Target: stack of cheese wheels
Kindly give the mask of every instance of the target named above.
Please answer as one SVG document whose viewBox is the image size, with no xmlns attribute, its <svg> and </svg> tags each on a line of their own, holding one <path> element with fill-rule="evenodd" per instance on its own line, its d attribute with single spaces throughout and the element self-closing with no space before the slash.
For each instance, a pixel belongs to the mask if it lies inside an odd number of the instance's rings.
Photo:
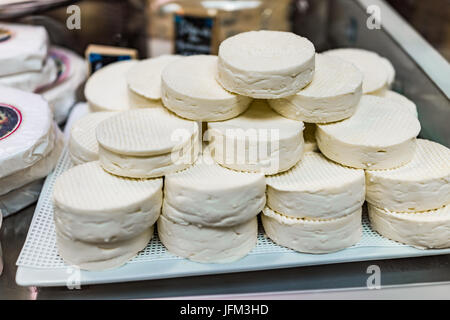
<svg viewBox="0 0 450 320">
<path fill-rule="evenodd" d="M 0 23 L 0 84 L 22 90 L 32 92 L 55 81 L 57 74 L 57 67 L 54 61 L 48 57 L 49 45 L 48 34 L 44 27 L 27 25 Z"/>
<path fill-rule="evenodd" d="M 146 108 L 131 110 L 112 116 L 101 122 L 96 129 L 96 135 L 99 146 L 99 159 L 103 168 L 113 174 L 125 177 L 142 178 L 161 177 L 166 174 L 187 168 L 196 161 L 199 151 L 199 128 L 196 122 L 179 118 L 163 108 Z"/>
<path fill-rule="evenodd" d="M 62 151 L 63 145 L 63 140 L 61 132 L 53 122 L 51 111 L 48 104 L 41 96 L 8 87 L 0 87 L 0 196 L 10 195 L 25 186 L 48 175 L 53 169 Z"/>
<path fill-rule="evenodd" d="M 55 183 L 53 195 L 54 209 L 54 216 L 59 254 L 68 263 L 87 270 L 99 270 L 117 267 L 125 263 L 146 246 L 153 235 L 153 226 L 160 215 L 162 202 L 162 178 L 145 180 L 122 178 L 110 174 L 104 171 L 97 160 L 71 168 L 58 177 Z"/>
<path fill-rule="evenodd" d="M 278 244 L 300 252 L 311 253 L 325 253 L 337 251 L 351 246 L 359 241 L 362 231 L 361 214 L 365 196 L 365 179 L 363 170 L 345 167 L 328 160 L 321 153 L 307 152 L 302 161 L 290 170 L 277 175 L 267 177 L 267 207 L 263 209 L 262 219 L 263 225 L 267 235 Z"/>
<path fill-rule="evenodd" d="M 252 173 L 238 172 L 219 166 L 208 156 L 202 156 L 193 166 L 186 170 L 167 175 L 165 179 L 163 208 L 161 217 L 158 221 L 158 233 L 162 242 L 170 252 L 197 262 L 223 263 L 234 261 L 243 257 L 255 246 L 257 239 L 257 216 L 264 206 L 266 201 L 265 190 L 266 186 L 264 175 L 260 173 Z"/>
<path fill-rule="evenodd" d="M 412 160 L 407 164 L 399 168 L 388 170 L 366 170 L 367 191 L 366 198 L 369 205 L 369 215 L 372 226 L 376 231 L 390 239 L 421 248 L 444 248 L 450 246 L 450 149 L 437 143 L 426 140 L 417 139 L 417 149 Z"/>
<path fill-rule="evenodd" d="M 91 111 L 124 111 L 132 108 L 153 107 L 161 107 L 160 101 L 146 98 L 129 89 L 127 81 L 127 75 L 131 68 L 139 63 L 135 60 L 126 60 L 110 64 L 95 72 L 88 80 L 85 87 L 84 93 Z"/>
<path fill-rule="evenodd" d="M 345 49 L 335 49 L 324 52 L 323 54 L 340 58 L 353 64 L 363 73 L 364 77 L 362 88 L 363 94 L 382 94 L 389 89 L 393 82 L 395 77 L 395 70 L 390 62 L 386 59 L 374 52 L 360 49 L 347 48 Z"/>
<path fill-rule="evenodd" d="M 303 122 L 282 117 L 270 109 L 266 101 L 262 100 L 255 100 L 246 112 L 235 118 L 225 121 L 208 123 L 208 131 L 213 158 L 221 165 L 234 170 L 255 172 L 260 171 L 266 174 L 274 174 L 291 169 L 303 156 L 304 143 L 303 132 L 304 127 Z"/>
</svg>

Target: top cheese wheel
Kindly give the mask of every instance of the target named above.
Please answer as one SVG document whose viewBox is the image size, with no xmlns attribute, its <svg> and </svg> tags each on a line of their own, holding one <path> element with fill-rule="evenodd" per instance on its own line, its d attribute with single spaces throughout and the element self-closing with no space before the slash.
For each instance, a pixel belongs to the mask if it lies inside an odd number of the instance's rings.
<svg viewBox="0 0 450 320">
<path fill-rule="evenodd" d="M 226 90 L 216 81 L 217 67 L 217 56 L 207 55 L 193 55 L 195 56 L 186 57 L 172 63 L 165 68 L 162 73 L 162 99 L 164 106 L 180 116 L 188 119 L 202 121 L 215 121 L 226 120 L 237 116 L 246 110 L 252 99 L 248 97 L 237 95 Z"/>
<path fill-rule="evenodd" d="M 54 131 L 52 125 L 52 114 L 48 104 L 40 95 L 34 94 L 11 88 L 0 86 L 0 178 L 33 165 L 44 157 L 53 149 L 54 143 Z"/>
<path fill-rule="evenodd" d="M 314 72 L 315 56 L 315 49 L 313 44 L 307 39 L 289 32 L 271 31 L 252 31 L 239 34 L 224 40 L 219 47 L 218 80 L 224 88 L 232 92 L 255 98 L 273 99 L 292 95 L 307 85 L 311 80 Z"/>
<path fill-rule="evenodd" d="M 48 52 L 48 35 L 44 27 L 40 26 L 34 26 L 15 24 L 8 24 L 0 23 L 0 76 L 13 74 L 30 71 L 38 71 L 42 69 Z"/>
<path fill-rule="evenodd" d="M 148 108 L 144 109 L 137 109 L 119 113 L 103 121 L 97 126 L 96 133 L 97 139 L 100 146 L 110 151 L 123 155 L 147 156 L 152 155 L 158 155 L 173 152 L 191 143 L 193 137 L 197 136 L 199 128 L 196 122 L 183 119 L 176 116 L 163 108 Z"/>
<path fill-rule="evenodd" d="M 350 48 L 346 49 L 335 49 L 324 52 L 323 54 L 330 55 L 337 57 L 352 63 L 364 74 L 363 85 L 362 89 L 364 94 L 370 93 L 374 93 L 378 91 L 383 91 L 389 87 L 389 83 L 392 79 L 392 70 L 388 67 L 386 62 L 377 53 L 361 49 L 355 49 Z"/>
<path fill-rule="evenodd" d="M 135 60 L 127 60 L 125 61 L 121 61 L 110 64 L 95 72 L 87 81 L 84 92 L 89 105 L 92 111 L 123 111 L 132 108 L 160 106 L 160 102 L 150 100 L 137 95 L 128 88 L 126 77 L 127 72 L 138 62 Z"/>
<path fill-rule="evenodd" d="M 361 99 L 356 112 L 353 116 L 343 121 L 327 124 L 321 124 L 317 126 L 316 138 L 320 151 L 328 158 L 341 164 L 351 167 L 365 169 L 389 169 L 401 166 L 409 162 L 413 157 L 416 146 L 416 138 L 420 131 L 420 123 L 412 114 L 394 102 L 388 99 L 370 95 L 364 95 Z"/>
<path fill-rule="evenodd" d="M 299 120 L 311 123 L 324 123 L 338 121 L 350 117 L 355 111 L 362 94 L 362 88 L 363 74 L 352 64 L 336 57 L 320 54 L 316 54 L 316 66 L 312 82 L 306 87 L 292 96 L 280 99 L 267 100 L 271 107 L 280 114 L 290 119 Z"/>
<path fill-rule="evenodd" d="M 137 94 L 147 98 L 156 100 L 161 99 L 161 74 L 163 69 L 168 65 L 182 57 L 178 55 L 163 55 L 158 57 L 142 60 L 138 62 L 127 71 L 126 78 L 127 82 L 130 89 Z"/>
</svg>

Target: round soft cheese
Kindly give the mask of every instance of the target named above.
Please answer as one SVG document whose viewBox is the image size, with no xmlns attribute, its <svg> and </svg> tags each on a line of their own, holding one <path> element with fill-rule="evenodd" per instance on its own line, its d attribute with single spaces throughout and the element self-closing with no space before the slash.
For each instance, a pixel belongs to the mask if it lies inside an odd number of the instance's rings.
<svg viewBox="0 0 450 320">
<path fill-rule="evenodd" d="M 317 125 L 316 138 L 320 151 L 331 160 L 350 167 L 365 169 L 390 169 L 404 165 L 410 161 L 414 155 L 416 147 L 416 138 L 420 131 L 420 123 L 413 115 L 402 108 L 396 103 L 388 99 L 369 95 L 364 95 L 361 99 L 356 112 L 351 118 L 335 123 Z"/>
<path fill-rule="evenodd" d="M 0 72 L 0 76 L 8 75 L 32 71 L 40 71 L 44 64 L 48 51 L 48 35 L 44 27 L 27 25 L 0 23 Z"/>
<path fill-rule="evenodd" d="M 39 89 L 45 86 L 49 85 L 55 81 L 57 77 L 57 67 L 53 59 L 48 58 L 45 63 L 42 70 L 36 71 L 31 71 L 25 72 L 9 75 L 4 76 L 0 76 L 0 84 L 22 90 L 30 92 L 39 91 Z"/>
<path fill-rule="evenodd" d="M 366 173 L 366 200 L 377 207 L 399 212 L 411 212 L 431 210 L 439 208 L 445 205 L 450 205 L 450 150 L 444 146 L 434 142 L 426 140 L 418 139 L 416 151 L 411 161 L 405 165 L 395 169 L 389 170 L 367 170 Z"/>
<path fill-rule="evenodd" d="M 363 73 L 363 79 L 362 90 L 364 94 L 377 92 L 381 92 L 387 88 L 391 77 L 392 77 L 391 71 L 389 71 L 384 60 L 377 53 L 361 49 L 346 48 L 344 49 L 335 49 L 324 52 L 325 55 L 331 55 L 342 59 L 352 63 Z"/>
<path fill-rule="evenodd" d="M 417 108 L 414 102 L 410 100 L 404 96 L 394 91 L 389 90 L 385 90 L 380 96 L 396 102 L 400 106 L 407 110 L 417 118 L 418 118 L 418 115 Z"/>
<path fill-rule="evenodd" d="M 303 122 L 289 119 L 282 117 L 273 111 L 264 100 L 256 100 L 251 105 L 249 109 L 238 117 L 222 122 L 208 122 L 208 138 L 212 141 L 210 146 L 214 160 L 223 166 L 234 170 L 255 172 L 260 170 L 266 174 L 275 174 L 287 170 L 296 164 L 302 157 L 304 146 L 303 131 L 304 127 Z"/>
<path fill-rule="evenodd" d="M 258 227 L 257 218 L 255 217 L 239 225 L 228 227 L 214 228 L 216 227 L 200 227 L 190 224 L 179 224 L 172 221 L 163 214 L 158 220 L 157 225 L 159 238 L 168 251 L 176 255 L 196 262 L 207 263 L 229 263 L 240 259 L 247 255 L 255 246 L 257 241 L 257 231 Z"/>
<path fill-rule="evenodd" d="M 64 147 L 64 140 L 63 135 L 55 123 L 54 127 L 55 133 L 55 140 L 53 149 L 51 150 L 49 154 L 31 166 L 0 179 L 0 195 L 4 195 L 13 190 L 15 190 L 32 182 L 45 177 L 51 172 L 56 165 Z"/>
<path fill-rule="evenodd" d="M 323 220 L 315 220 L 291 218 L 275 212 L 266 206 L 261 217 L 264 229 L 267 236 L 277 244 L 299 252 L 319 254 L 335 252 L 350 247 L 355 244 L 360 240 L 362 233 L 362 224 L 361 219 L 362 211 L 361 207 L 354 212 L 340 218 Z"/>
<path fill-rule="evenodd" d="M 41 96 L 11 88 L 0 86 L 0 178 L 4 177 L 18 171 L 22 170 L 34 164 L 46 156 L 53 149 L 54 143 L 54 132 L 52 124 L 52 114 L 48 104 Z"/>
<path fill-rule="evenodd" d="M 157 100 L 161 99 L 161 75 L 164 68 L 182 57 L 178 55 L 163 55 L 153 58 L 142 60 L 133 65 L 128 71 L 126 75 L 128 86 L 131 90 L 137 94 L 149 99 Z"/>
<path fill-rule="evenodd" d="M 56 241 L 58 253 L 67 264 L 76 266 L 83 270 L 94 271 L 98 271 L 116 268 L 121 266 L 138 254 L 137 253 L 145 248 L 153 236 L 154 231 L 154 227 L 152 226 L 135 237 L 120 242 L 104 243 L 99 244 L 95 243 L 88 243 L 72 239 L 56 230 Z"/>
<path fill-rule="evenodd" d="M 225 40 L 220 44 L 218 56 L 218 72 L 217 79 L 225 89 L 248 97 L 267 99 L 275 99 L 290 96 L 294 94 L 311 82 L 314 73 L 315 63 L 315 49 L 313 44 L 307 39 L 289 32 L 271 31 L 251 31 L 236 35 Z"/>
<path fill-rule="evenodd" d="M 386 69 L 388 75 L 387 84 L 387 89 L 389 89 L 393 84 L 395 80 L 395 78 L 396 72 L 394 67 L 390 61 L 387 58 L 381 57 L 383 63 Z"/>
<path fill-rule="evenodd" d="M 93 111 L 123 111 L 131 108 L 152 107 L 158 107 L 162 104 L 158 101 L 147 99 L 134 93 L 128 87 L 126 76 L 131 67 L 135 66 L 138 62 L 135 60 L 126 60 L 110 64 L 102 68 L 91 75 L 86 84 L 84 92 L 90 108 Z"/>
<path fill-rule="evenodd" d="M 96 128 L 102 121 L 112 116 L 117 114 L 117 112 L 96 112 L 94 113 L 89 113 L 77 120 L 73 125 L 71 129 L 68 149 L 72 162 L 76 164 L 98 160 L 99 156 L 98 144 L 96 136 Z"/>
<path fill-rule="evenodd" d="M 246 110 L 252 99 L 248 97 L 243 96 L 232 93 L 226 90 L 216 81 L 217 67 L 217 56 L 207 55 L 196 55 L 180 59 L 172 63 L 165 68 L 162 73 L 162 82 L 161 86 L 162 96 L 162 101 L 165 107 L 184 118 L 201 121 L 217 121 L 229 119 L 237 116 Z"/>
<path fill-rule="evenodd" d="M 391 212 L 374 206 L 369 203 L 368 208 L 371 227 L 381 235 L 389 239 L 421 249 L 435 249 L 450 248 L 450 206 L 446 206 L 439 209 L 429 211 L 412 213 L 405 213 Z"/>
<path fill-rule="evenodd" d="M 362 85 L 363 75 L 354 65 L 339 58 L 329 55 L 317 54 L 316 58 L 314 75 L 311 83 L 307 86 L 292 96 L 280 99 L 267 100 L 271 107 L 280 114 L 290 119 L 299 120 L 311 123 L 325 123 L 337 121 L 350 117 L 355 111 L 362 94 Z"/>
<path fill-rule="evenodd" d="M 203 156 L 198 159 L 194 166 L 179 172 L 165 176 L 164 195 L 165 206 L 169 206 L 175 209 L 166 212 L 168 218 L 180 224 L 190 223 L 198 226 L 221 227 L 237 225 L 245 222 L 257 216 L 264 206 L 266 201 L 265 190 L 266 186 L 264 174 L 260 173 L 248 173 L 231 170 L 218 165 L 210 158 Z"/>
<path fill-rule="evenodd" d="M 287 216 L 297 218 L 326 219 L 336 218 L 344 216 L 356 211 L 363 206 L 365 196 L 365 179 L 363 170 L 344 167 L 328 160 L 320 153 L 312 152 L 307 152 L 298 164 L 291 169 L 278 175 L 269 176 L 266 178 L 267 188 L 267 205 L 273 210 Z"/>
<path fill-rule="evenodd" d="M 57 178 L 54 186 L 53 195 L 55 225 L 59 232 L 70 238 L 85 242 L 96 243 L 108 243 L 132 238 L 147 230 L 155 223 L 160 214 L 162 202 L 162 179 L 150 179 L 146 180 L 121 178 L 110 174 L 103 170 L 99 163 L 95 161 L 76 166 L 66 171 Z"/>
</svg>

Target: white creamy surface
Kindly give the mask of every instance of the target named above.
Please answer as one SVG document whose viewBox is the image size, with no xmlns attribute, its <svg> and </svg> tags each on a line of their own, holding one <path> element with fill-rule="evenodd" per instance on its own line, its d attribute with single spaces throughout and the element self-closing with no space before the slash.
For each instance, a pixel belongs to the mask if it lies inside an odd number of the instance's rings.
<svg viewBox="0 0 450 320">
<path fill-rule="evenodd" d="M 18 109 L 22 115 L 22 122 L 15 132 L 0 140 L 0 178 L 4 177 L 13 173 L 24 169 L 34 164 L 49 154 L 54 145 L 54 132 L 52 124 L 52 114 L 48 104 L 40 95 L 24 92 L 16 89 L 0 86 L 0 104 L 6 104 Z"/>
<path fill-rule="evenodd" d="M 207 263 L 229 263 L 240 259 L 247 255 L 255 246 L 257 241 L 257 231 L 258 227 L 257 218 L 255 217 L 242 224 L 234 226 L 217 228 L 215 227 L 200 227 L 190 224 L 178 224 L 172 221 L 165 216 L 165 211 L 157 221 L 158 230 L 158 234 L 161 241 L 167 249 L 171 253 L 196 262 Z M 163 206 L 163 210 L 172 210 L 172 209 Z"/>
<path fill-rule="evenodd" d="M 266 201 L 265 189 L 266 187 L 265 178 L 262 173 L 248 173 L 231 170 L 218 165 L 211 159 L 207 157 L 200 157 L 194 165 L 186 170 L 165 176 L 164 193 L 165 205 L 177 210 L 167 210 L 166 214 L 169 219 L 180 224 L 193 224 L 199 226 L 220 227 L 237 225 L 247 221 L 257 216 L 264 206 Z"/>
<path fill-rule="evenodd" d="M 335 123 L 317 125 L 316 138 L 320 151 L 328 158 L 341 164 L 356 168 L 377 170 L 399 167 L 409 162 L 413 157 L 416 146 L 416 138 L 420 131 L 420 123 L 413 115 L 402 108 L 396 103 L 388 99 L 369 95 L 364 95 L 361 99 L 356 112 L 351 118 Z"/>
<path fill-rule="evenodd" d="M 397 102 L 399 106 L 410 112 L 411 112 L 417 119 L 418 115 L 417 107 L 414 102 L 410 100 L 406 97 L 394 91 L 389 90 L 385 90 L 380 96 L 391 100 Z"/>
<path fill-rule="evenodd" d="M 139 61 L 130 68 L 126 74 L 126 80 L 130 89 L 137 94 L 147 98 L 157 100 L 161 99 L 161 75 L 164 68 L 182 57 L 178 55 L 162 55 L 160 56 Z"/>
<path fill-rule="evenodd" d="M 4 29 L 12 33 L 10 38 L 4 41 L 0 42 L 0 63 L 1 67 L 0 71 L 0 75 L 8 75 L 31 71 L 38 71 L 42 69 L 48 52 L 48 34 L 44 27 L 40 26 L 36 26 L 5 23 L 0 23 L 0 29 Z"/>
<path fill-rule="evenodd" d="M 226 90 L 216 81 L 217 67 L 217 56 L 207 55 L 195 55 L 182 58 L 172 63 L 165 68 L 162 73 L 162 99 L 164 106 L 180 116 L 189 119 L 203 121 L 216 121 L 229 119 L 237 116 L 246 110 L 252 99 L 248 97 L 237 95 Z"/>
<path fill-rule="evenodd" d="M 223 87 L 232 92 L 255 98 L 274 99 L 292 95 L 304 87 L 311 81 L 314 71 L 315 49 L 313 44 L 307 39 L 289 32 L 269 31 L 251 31 L 238 34 L 223 41 L 219 46 L 218 74 L 217 78 Z"/>
<path fill-rule="evenodd" d="M 269 176 L 266 178 L 267 188 L 267 206 L 273 210 L 284 215 L 295 218 L 326 219 L 336 218 L 344 216 L 356 211 L 363 206 L 365 195 L 365 179 L 363 170 L 344 167 L 328 160 L 320 153 L 312 152 L 307 152 L 299 163 L 290 170 L 277 175 Z"/>
<path fill-rule="evenodd" d="M 311 83 L 307 86 L 292 96 L 280 99 L 267 100 L 271 107 L 280 114 L 288 118 L 313 123 L 322 123 L 338 121 L 350 117 L 355 111 L 362 94 L 362 87 L 363 75 L 354 65 L 339 58 L 328 55 L 320 54 L 316 54 L 316 65 L 314 75 Z"/>
<path fill-rule="evenodd" d="M 410 212 L 423 211 L 440 208 L 445 205 L 450 205 L 450 150 L 444 146 L 428 140 L 418 139 L 416 151 L 411 161 L 405 165 L 396 169 L 386 170 L 366 170 L 366 181 L 367 187 L 366 198 L 368 202 L 380 208 L 401 212 Z"/>
<path fill-rule="evenodd" d="M 372 228 L 385 237 L 420 249 L 437 249 L 450 247 L 450 206 L 446 206 L 436 210 L 412 213 L 399 213 L 381 209 L 370 204 L 368 205 L 369 213 L 369 217 Z"/>
<path fill-rule="evenodd" d="M 299 252 L 320 254 L 334 252 L 342 250 L 355 244 L 360 240 L 362 233 L 362 224 L 361 219 L 362 209 L 360 208 L 346 216 L 334 219 L 320 220 L 312 220 L 292 218 L 276 213 L 266 206 L 261 217 L 265 232 L 269 238 L 279 245 L 286 247 Z"/>
<path fill-rule="evenodd" d="M 303 134 L 304 127 L 303 122 L 284 118 L 273 111 L 264 100 L 255 100 L 251 105 L 248 110 L 238 117 L 225 121 L 208 123 L 213 158 L 220 164 L 231 169 L 242 171 L 262 171 L 267 174 L 274 174 L 287 170 L 297 163 L 302 158 L 304 145 Z"/>
</svg>

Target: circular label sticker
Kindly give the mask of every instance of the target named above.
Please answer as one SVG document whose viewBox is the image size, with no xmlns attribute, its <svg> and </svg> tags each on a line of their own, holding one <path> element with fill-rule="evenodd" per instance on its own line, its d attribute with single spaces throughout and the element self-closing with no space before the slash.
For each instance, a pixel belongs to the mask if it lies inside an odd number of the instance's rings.
<svg viewBox="0 0 450 320">
<path fill-rule="evenodd" d="M 5 104 L 0 103 L 0 141 L 6 138 L 15 132 L 20 126 L 22 122 L 22 115 L 20 111 L 13 106 Z"/>
<path fill-rule="evenodd" d="M 0 42 L 3 42 L 9 40 L 12 36 L 12 32 L 10 30 L 3 28 L 0 27 Z"/>
</svg>

